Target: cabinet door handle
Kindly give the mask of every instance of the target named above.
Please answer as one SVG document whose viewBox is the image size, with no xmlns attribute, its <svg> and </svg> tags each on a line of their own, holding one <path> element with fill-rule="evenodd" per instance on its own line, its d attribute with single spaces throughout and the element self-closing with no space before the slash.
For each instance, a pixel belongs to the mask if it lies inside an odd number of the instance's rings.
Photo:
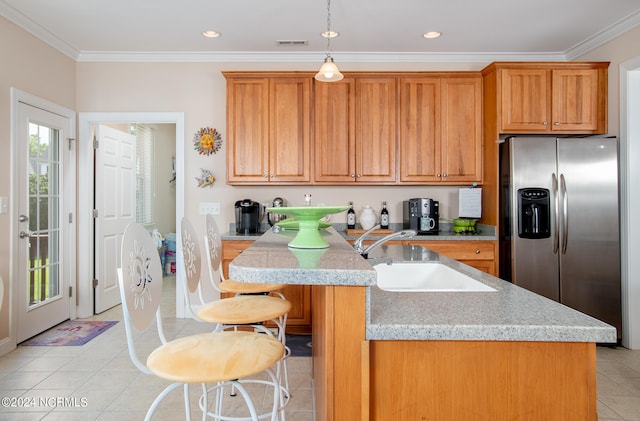
<svg viewBox="0 0 640 421">
<path fill-rule="evenodd" d="M 351 174 L 351 178 L 355 178 L 357 176 L 355 174 Z"/>
<path fill-rule="evenodd" d="M 555 126 L 559 126 L 561 124 L 557 121 L 555 122 L 554 123 Z"/>
<path fill-rule="evenodd" d="M 547 123 L 549 122 L 545 121 L 544 120 L 543 125 L 547 126 L 549 124 Z"/>
<path fill-rule="evenodd" d="M 362 174 L 357 174 L 356 177 L 358 178 L 362 177 Z"/>
<path fill-rule="evenodd" d="M 238 254 L 240 254 L 244 251 L 241 249 L 239 251 L 238 249 Z"/>
<path fill-rule="evenodd" d="M 480 254 L 481 253 L 480 249 L 476 249 L 475 254 Z"/>
</svg>

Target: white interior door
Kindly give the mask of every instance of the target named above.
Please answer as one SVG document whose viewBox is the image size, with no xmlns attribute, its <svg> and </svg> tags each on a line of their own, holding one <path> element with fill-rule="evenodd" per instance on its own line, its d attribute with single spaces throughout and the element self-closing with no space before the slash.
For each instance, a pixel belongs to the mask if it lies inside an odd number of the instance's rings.
<svg viewBox="0 0 640 421">
<path fill-rule="evenodd" d="M 70 144 L 71 131 L 69 118 L 20 102 L 18 108 L 16 148 L 17 148 L 18 229 L 19 239 L 17 243 L 19 285 L 18 290 L 16 337 L 18 343 L 70 318 L 72 295 L 70 285 L 75 285 L 69 262 L 72 253 L 68 242 L 73 216 L 70 212 L 69 201 L 74 192 L 75 180 L 70 180 L 65 169 L 76 165 L 71 159 Z"/>
<path fill-rule="evenodd" d="M 120 303 L 120 298 L 116 270 L 120 265 L 120 254 L 122 235 L 126 226 L 135 220 L 136 164 L 136 139 L 134 135 L 103 125 L 97 125 L 96 130 L 97 148 L 95 148 L 95 207 L 96 211 L 95 222 L 95 262 L 94 269 L 96 282 L 94 292 L 95 314 L 100 313 Z"/>
</svg>

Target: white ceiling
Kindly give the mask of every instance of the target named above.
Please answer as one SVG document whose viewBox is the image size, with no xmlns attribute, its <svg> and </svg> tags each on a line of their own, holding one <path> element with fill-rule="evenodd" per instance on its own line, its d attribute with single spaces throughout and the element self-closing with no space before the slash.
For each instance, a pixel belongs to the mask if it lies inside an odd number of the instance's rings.
<svg viewBox="0 0 640 421">
<path fill-rule="evenodd" d="M 77 61 L 148 61 L 158 60 L 181 61 L 320 61 L 324 56 L 327 41 L 319 35 L 327 26 L 326 4 L 325 0 L 0 0 L 0 14 Z M 331 0 L 331 28 L 341 34 L 330 43 L 336 61 L 411 61 L 568 60 L 586 52 L 640 24 L 640 0 L 438 0 Z M 307 40 L 308 46 L 277 46 L 277 40 Z M 421 34 L 430 30 L 442 31 L 443 37 L 433 40 L 424 39 Z M 204 38 L 200 33 L 208 28 L 221 32 L 221 37 L 213 39 Z"/>
</svg>

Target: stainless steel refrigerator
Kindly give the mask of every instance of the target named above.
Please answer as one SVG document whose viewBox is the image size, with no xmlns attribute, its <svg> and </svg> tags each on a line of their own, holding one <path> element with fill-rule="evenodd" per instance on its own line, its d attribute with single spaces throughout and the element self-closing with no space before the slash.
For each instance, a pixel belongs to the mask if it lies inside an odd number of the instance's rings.
<svg viewBox="0 0 640 421">
<path fill-rule="evenodd" d="M 599 319 L 616 327 L 620 339 L 621 329 L 621 300 L 619 231 L 618 142 L 615 137 L 552 137 L 514 136 L 504 139 L 500 146 L 500 277 L 532 291 Z"/>
</svg>

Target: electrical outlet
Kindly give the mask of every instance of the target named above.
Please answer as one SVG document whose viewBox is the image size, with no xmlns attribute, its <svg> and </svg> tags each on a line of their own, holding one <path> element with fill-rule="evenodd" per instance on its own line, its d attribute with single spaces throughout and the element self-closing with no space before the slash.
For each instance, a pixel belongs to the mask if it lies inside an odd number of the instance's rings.
<svg viewBox="0 0 640 421">
<path fill-rule="evenodd" d="M 204 215 L 208 214 L 219 215 L 221 210 L 220 207 L 220 203 L 218 202 L 201 202 L 199 205 L 199 209 L 200 215 Z"/>
</svg>

